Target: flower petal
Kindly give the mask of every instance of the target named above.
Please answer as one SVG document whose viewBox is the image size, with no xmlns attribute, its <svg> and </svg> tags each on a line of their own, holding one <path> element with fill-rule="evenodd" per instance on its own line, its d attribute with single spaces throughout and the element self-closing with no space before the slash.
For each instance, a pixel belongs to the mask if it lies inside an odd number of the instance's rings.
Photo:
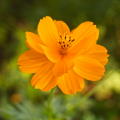
<svg viewBox="0 0 120 120">
<path fill-rule="evenodd" d="M 41 46 L 44 51 L 44 52 L 48 59 L 54 63 L 56 63 L 60 60 L 62 56 L 59 51 L 57 51 L 51 48 L 47 47 L 43 45 L 41 45 Z"/>
<path fill-rule="evenodd" d="M 29 50 L 23 53 L 23 54 L 19 56 L 18 63 L 19 61 L 18 65 L 20 65 L 19 68 L 22 72 L 29 73 L 35 73 L 40 67 L 40 66 L 45 64 L 49 62 L 49 61 L 45 55 L 37 52 L 33 50 Z"/>
<path fill-rule="evenodd" d="M 68 73 L 66 73 L 59 78 L 60 79 L 58 85 L 58 86 L 61 90 L 63 93 L 70 95 L 71 93 L 76 94 L 77 90 L 78 91 L 80 92 L 83 88 L 85 84 L 84 81 L 84 79 L 77 74 L 72 70 L 68 71 Z"/>
<path fill-rule="evenodd" d="M 62 57 L 58 63 L 56 63 L 53 69 L 53 73 L 55 76 L 59 76 L 63 75 L 63 74 L 68 72 L 68 70 L 72 69 L 74 66 L 74 62 L 73 61 L 66 58 L 64 57 L 66 56 Z"/>
<path fill-rule="evenodd" d="M 55 87 L 59 83 L 59 79 L 56 77 L 51 78 L 51 80 L 49 80 L 49 83 L 42 89 L 42 91 L 47 91 Z M 50 79 L 50 78 L 49 78 Z"/>
<path fill-rule="evenodd" d="M 97 39 L 99 34 L 99 30 L 94 26 L 93 26 L 89 28 L 91 31 L 87 30 L 84 32 L 87 32 L 82 34 L 84 35 L 81 35 L 81 38 L 77 39 L 74 41 L 76 43 L 73 43 L 73 45 L 69 51 L 71 54 L 78 54 L 79 51 L 83 50 L 88 51 L 92 49 L 96 44 Z"/>
<path fill-rule="evenodd" d="M 58 44 L 59 35 L 55 24 L 51 17 L 48 16 L 44 18 L 40 20 L 40 21 L 38 25 L 38 33 L 41 39 L 44 43 L 45 45 L 51 48 L 53 48 L 57 50 L 58 50 L 59 46 L 58 48 L 59 45 Z"/>
<path fill-rule="evenodd" d="M 97 80 L 101 79 L 101 78 L 104 74 L 105 70 L 104 66 L 98 61 L 94 59 L 88 57 L 84 55 L 83 55 L 79 57 L 74 59 L 74 61 L 75 67 L 73 68 L 76 73 L 82 77 L 88 80 L 96 81 Z"/>
<path fill-rule="evenodd" d="M 86 56 L 94 59 L 99 61 L 101 64 L 105 65 L 107 63 L 108 59 L 106 58 L 110 55 L 107 54 L 107 49 L 106 48 L 102 46 L 97 44 L 93 49 L 86 54 Z"/>
<path fill-rule="evenodd" d="M 70 30 L 66 23 L 62 21 L 58 21 L 54 20 L 54 22 L 56 26 L 59 33 L 60 34 L 68 33 L 66 34 L 70 35 Z"/>
<path fill-rule="evenodd" d="M 26 42 L 26 46 L 30 49 L 34 49 L 27 43 L 29 42 L 25 41 Z"/>
<path fill-rule="evenodd" d="M 72 36 L 72 37 L 76 39 L 75 43 L 74 41 L 75 45 L 77 44 L 83 39 L 94 33 L 96 30 L 96 25 L 93 25 L 93 22 L 86 21 L 88 22 L 85 22 L 81 24 L 73 31 Z"/>
<path fill-rule="evenodd" d="M 70 52 L 72 51 L 67 51 L 66 57 L 69 59 L 73 59 L 79 56 L 84 54 L 85 52 L 86 51 L 82 49 L 78 52 L 72 52 L 74 51 Z"/>
<path fill-rule="evenodd" d="M 43 51 L 40 45 L 40 44 L 44 44 L 43 43 L 38 35 L 35 34 L 31 32 L 26 32 L 26 40 L 27 38 L 26 44 L 29 44 L 27 45 L 29 49 L 30 48 L 31 50 L 31 48 L 37 51 L 38 52 L 43 53 Z M 30 47 L 29 48 L 29 46 L 30 46 Z"/>
<path fill-rule="evenodd" d="M 50 62 L 49 62 L 45 65 L 41 66 L 41 67 L 35 74 L 32 78 L 31 82 L 32 86 L 35 86 L 35 88 L 40 89 L 44 91 L 47 91 L 51 89 L 57 85 L 58 81 L 58 79 L 57 78 L 53 76 L 53 71 L 50 69 L 53 69 L 54 63 Z"/>
</svg>

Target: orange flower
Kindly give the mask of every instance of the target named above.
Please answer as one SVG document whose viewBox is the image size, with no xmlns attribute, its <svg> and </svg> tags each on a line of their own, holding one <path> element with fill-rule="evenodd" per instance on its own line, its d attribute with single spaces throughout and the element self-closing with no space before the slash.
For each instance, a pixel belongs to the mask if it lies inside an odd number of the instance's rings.
<svg viewBox="0 0 120 120">
<path fill-rule="evenodd" d="M 20 65 L 19 68 L 22 72 L 29 73 L 35 73 L 31 81 L 32 86 L 36 86 L 34 87 L 43 91 L 47 91 L 53 88 L 57 85 L 65 94 L 69 94 L 73 93 L 74 94 L 78 91 L 80 92 L 83 88 L 85 84 L 84 82 L 84 78 L 88 80 L 95 81 L 101 79 L 104 74 L 105 70 L 104 66 L 107 62 L 108 61 L 107 57 L 109 56 L 107 53 L 107 49 L 100 45 L 96 43 L 99 35 L 99 31 L 93 23 L 88 21 L 81 24 L 75 29 L 70 32 L 70 30 L 68 26 L 62 21 L 57 21 L 48 16 L 47 16 L 40 20 L 40 21 L 38 25 L 38 33 L 37 35 L 33 33 L 29 32 L 26 32 L 26 43 L 28 47 L 31 50 L 29 50 L 25 52 L 21 55 L 20 56 L 18 60 L 19 61 L 18 65 Z"/>
</svg>

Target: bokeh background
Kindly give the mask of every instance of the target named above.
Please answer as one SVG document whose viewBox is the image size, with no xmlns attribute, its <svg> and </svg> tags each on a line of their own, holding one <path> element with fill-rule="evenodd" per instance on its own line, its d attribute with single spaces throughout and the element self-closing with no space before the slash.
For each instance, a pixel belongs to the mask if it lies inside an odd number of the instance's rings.
<svg viewBox="0 0 120 120">
<path fill-rule="evenodd" d="M 0 120 L 120 120 L 120 0 L 0 0 Z M 28 31 L 32 32 L 37 33 L 37 26 L 40 19 L 45 16 L 50 16 L 54 19 L 63 21 L 67 23 L 71 30 L 78 26 L 81 23 L 87 21 L 91 21 L 95 23 L 100 31 L 100 35 L 98 40 L 98 44 L 105 46 L 108 50 L 108 54 L 110 55 L 109 60 L 106 66 L 106 70 L 105 75 L 101 80 L 94 82 L 86 81 L 86 87 L 82 91 L 82 92 L 75 95 L 66 95 L 63 93 L 56 87 L 53 94 L 50 102 L 51 110 L 45 108 L 50 91 L 46 92 L 42 92 L 38 90 L 31 86 L 30 81 L 32 75 L 30 74 L 22 73 L 18 68 L 17 62 L 19 55 L 28 49 L 25 44 L 25 32 Z M 81 102 L 84 96 L 95 87 L 102 83 L 103 82 L 101 86 L 92 94 L 91 94 L 90 98 L 85 101 Z"/>
</svg>

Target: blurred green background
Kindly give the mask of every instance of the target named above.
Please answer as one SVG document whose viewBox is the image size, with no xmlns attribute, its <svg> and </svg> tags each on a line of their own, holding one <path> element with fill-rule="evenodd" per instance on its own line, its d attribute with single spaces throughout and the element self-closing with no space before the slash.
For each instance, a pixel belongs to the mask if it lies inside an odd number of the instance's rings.
<svg viewBox="0 0 120 120">
<path fill-rule="evenodd" d="M 0 0 L 0 120 L 120 120 L 120 0 Z M 110 54 L 109 60 L 106 66 L 106 70 L 105 75 L 101 80 L 96 82 L 86 81 L 86 87 L 82 91 L 82 92 L 75 95 L 66 95 L 63 93 L 56 87 L 50 102 L 51 110 L 45 108 L 50 91 L 46 92 L 42 92 L 38 90 L 31 86 L 30 81 L 32 75 L 30 74 L 22 73 L 18 68 L 17 62 L 19 55 L 26 51 L 28 49 L 25 44 L 25 32 L 28 31 L 32 32 L 37 33 L 37 26 L 40 19 L 45 16 L 50 16 L 54 19 L 63 21 L 67 23 L 71 30 L 77 27 L 81 23 L 86 21 L 90 21 L 94 22 L 100 30 L 100 34 L 98 44 L 105 46 L 108 50 L 108 54 Z M 85 101 L 84 100 L 81 104 L 81 100 L 91 89 L 100 84 L 101 81 L 105 81 L 91 96 L 90 98 Z"/>
</svg>

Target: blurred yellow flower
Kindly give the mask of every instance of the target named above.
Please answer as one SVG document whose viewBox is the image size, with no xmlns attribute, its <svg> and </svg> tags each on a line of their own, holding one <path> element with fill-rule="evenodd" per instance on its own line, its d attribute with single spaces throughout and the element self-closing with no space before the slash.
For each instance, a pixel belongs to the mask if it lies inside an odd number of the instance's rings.
<svg viewBox="0 0 120 120">
<path fill-rule="evenodd" d="M 28 47 L 31 50 L 29 50 L 25 52 L 21 55 L 20 56 L 18 60 L 19 61 L 18 65 L 20 70 L 26 73 L 35 73 L 31 81 L 32 86 L 36 86 L 34 87 L 43 91 L 47 91 L 53 88 L 57 85 L 62 91 L 63 92 L 68 95 L 72 93 L 75 94 L 78 90 L 79 92 L 83 89 L 84 85 L 84 78 L 88 80 L 95 81 L 101 79 L 104 74 L 105 70 L 104 66 L 107 62 L 108 61 L 107 57 L 109 56 L 107 53 L 107 49 L 100 45 L 96 43 L 99 35 L 99 31 L 93 23 L 88 21 L 81 24 L 75 29 L 70 32 L 70 30 L 68 26 L 62 21 L 57 21 L 48 16 L 47 16 L 40 20 L 40 21 L 38 25 L 38 33 L 37 35 L 33 33 L 29 32 L 26 32 L 26 43 Z"/>
</svg>

